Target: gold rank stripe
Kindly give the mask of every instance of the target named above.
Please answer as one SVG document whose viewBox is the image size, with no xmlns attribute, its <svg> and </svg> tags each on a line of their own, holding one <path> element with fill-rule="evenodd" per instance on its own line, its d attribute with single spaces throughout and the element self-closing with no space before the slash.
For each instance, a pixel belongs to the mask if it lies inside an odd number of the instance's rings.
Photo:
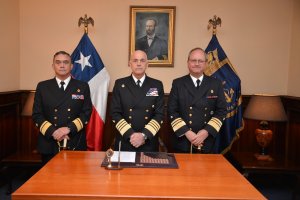
<svg viewBox="0 0 300 200">
<path fill-rule="evenodd" d="M 159 130 L 160 128 L 160 124 L 155 120 L 153 119 L 144 127 L 151 132 L 154 137 Z"/>
<path fill-rule="evenodd" d="M 222 125 L 222 122 L 217 118 L 214 117 L 207 123 L 214 128 L 218 133 Z"/>
<path fill-rule="evenodd" d="M 182 127 L 186 125 L 186 123 L 181 119 L 183 118 L 177 118 L 171 122 L 172 127 L 174 132 L 175 132 Z"/>
<path fill-rule="evenodd" d="M 127 132 L 125 131 L 127 131 L 132 127 L 123 119 L 119 121 L 116 125 L 117 130 L 119 131 L 122 136 Z"/>
<path fill-rule="evenodd" d="M 40 132 L 44 135 L 45 135 L 47 130 L 52 124 L 50 122 L 46 121 L 40 126 Z"/>
<path fill-rule="evenodd" d="M 79 119 L 81 118 L 76 118 L 76 119 L 72 121 L 75 125 L 77 129 L 77 133 L 78 132 L 82 129 L 83 129 L 83 124 L 81 120 Z"/>
</svg>

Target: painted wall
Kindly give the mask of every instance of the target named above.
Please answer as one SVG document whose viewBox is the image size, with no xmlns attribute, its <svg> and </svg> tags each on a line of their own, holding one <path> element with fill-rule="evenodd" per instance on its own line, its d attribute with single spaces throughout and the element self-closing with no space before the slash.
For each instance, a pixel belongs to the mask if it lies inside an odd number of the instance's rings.
<svg viewBox="0 0 300 200">
<path fill-rule="evenodd" d="M 9 91 L 18 90 L 20 87 L 20 65 L 19 42 L 19 0 L 0 0 L 0 60 L 0 92 L 5 91 Z"/>
<path fill-rule="evenodd" d="M 188 51 L 192 48 L 198 46 L 206 48 L 211 36 L 211 32 L 207 30 L 208 21 L 214 14 L 222 18 L 222 25 L 218 30 L 218 38 L 223 48 L 242 80 L 242 94 L 265 93 L 284 95 L 293 93 L 294 96 L 300 96 L 300 91 L 295 91 L 294 83 L 299 83 L 294 72 L 299 72 L 294 56 L 300 49 L 300 45 L 293 42 L 299 40 L 296 36 L 299 30 L 299 14 L 300 8 L 297 0 L 255 0 L 249 1 L 229 0 L 225 1 L 219 0 L 209 2 L 202 0 L 166 0 L 162 1 L 156 0 L 149 1 L 145 0 L 112 0 L 108 1 L 102 0 L 19 0 L 20 14 L 20 89 L 34 89 L 39 81 L 53 77 L 53 72 L 51 67 L 52 57 L 55 52 L 62 49 L 71 53 L 77 45 L 83 33 L 83 28 L 77 26 L 78 18 L 87 14 L 95 19 L 95 27 L 89 27 L 89 36 L 99 53 L 111 76 L 110 92 L 116 79 L 131 74 L 127 66 L 129 46 L 129 5 L 162 6 L 176 6 L 174 68 L 148 68 L 148 75 L 163 81 L 166 94 L 170 91 L 172 80 L 187 73 L 186 61 Z M 6 76 L 1 73 L 0 77 Z"/>
<path fill-rule="evenodd" d="M 292 28 L 292 34 L 290 60 L 290 64 L 288 80 L 288 95 L 293 96 L 300 96 L 300 77 L 299 79 L 300 73 L 300 64 L 299 60 L 300 46 L 300 11 L 300 1 L 298 0 L 294 0 L 293 9 L 294 9 L 293 13 Z"/>
</svg>

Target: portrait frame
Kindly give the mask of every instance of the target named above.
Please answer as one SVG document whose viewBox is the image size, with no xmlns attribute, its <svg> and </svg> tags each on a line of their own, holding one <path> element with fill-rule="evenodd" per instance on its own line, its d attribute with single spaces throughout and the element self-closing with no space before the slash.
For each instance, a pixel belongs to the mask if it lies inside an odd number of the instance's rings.
<svg viewBox="0 0 300 200">
<path fill-rule="evenodd" d="M 131 54 L 136 50 L 142 50 L 146 52 L 148 57 L 149 65 L 151 67 L 174 67 L 174 56 L 175 26 L 175 22 L 176 6 L 130 6 L 130 30 L 129 37 L 130 35 L 129 54 L 129 60 Z M 155 25 L 155 30 L 154 28 L 155 35 L 152 43 L 149 47 L 146 37 L 146 24 L 148 20 L 153 20 Z"/>
</svg>

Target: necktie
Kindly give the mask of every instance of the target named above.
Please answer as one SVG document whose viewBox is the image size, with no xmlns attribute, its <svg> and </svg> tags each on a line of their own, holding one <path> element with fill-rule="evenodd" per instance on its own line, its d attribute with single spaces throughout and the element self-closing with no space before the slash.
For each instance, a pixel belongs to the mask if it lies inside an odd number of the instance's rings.
<svg viewBox="0 0 300 200">
<path fill-rule="evenodd" d="M 196 86 L 197 90 L 200 86 L 201 81 L 198 79 L 197 78 L 196 84 L 197 82 L 197 88 Z"/>
<path fill-rule="evenodd" d="M 64 92 L 64 86 L 65 82 L 63 81 L 61 81 L 60 84 L 61 85 L 60 88 L 61 91 Z"/>
<path fill-rule="evenodd" d="M 141 81 L 139 80 L 137 80 L 136 85 L 139 87 L 141 87 Z"/>
</svg>

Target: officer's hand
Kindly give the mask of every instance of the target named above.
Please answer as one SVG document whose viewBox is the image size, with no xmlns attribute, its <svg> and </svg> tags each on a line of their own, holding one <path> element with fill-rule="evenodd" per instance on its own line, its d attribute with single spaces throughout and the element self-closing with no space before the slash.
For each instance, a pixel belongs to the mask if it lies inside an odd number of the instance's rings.
<svg viewBox="0 0 300 200">
<path fill-rule="evenodd" d="M 52 133 L 52 137 L 56 140 L 58 140 L 63 136 L 64 136 L 63 132 L 59 129 L 58 129 L 56 130 L 55 130 L 53 134 Z"/>
<path fill-rule="evenodd" d="M 63 135 L 68 135 L 70 133 L 70 129 L 67 127 L 60 127 L 62 128 L 58 128 L 65 134 Z"/>
<path fill-rule="evenodd" d="M 198 132 L 194 141 L 193 140 L 193 145 L 198 146 L 203 146 L 203 144 L 205 140 L 208 136 L 209 134 L 207 130 L 203 129 L 199 131 Z"/>
<path fill-rule="evenodd" d="M 65 137 L 63 136 L 67 136 L 70 132 L 69 128 L 67 127 L 62 127 L 54 131 L 54 133 L 52 135 L 54 139 L 59 141 Z"/>
<path fill-rule="evenodd" d="M 185 135 L 187 138 L 191 143 L 196 139 L 196 134 L 192 131 L 190 130 L 186 132 Z"/>
<path fill-rule="evenodd" d="M 68 135 L 64 135 L 66 136 L 62 136 L 62 137 L 58 139 L 59 142 L 65 139 L 69 140 L 70 139 Z"/>
<path fill-rule="evenodd" d="M 131 145 L 132 145 L 136 148 L 137 148 L 144 144 L 145 142 L 143 135 L 140 133 L 137 132 L 133 133 L 130 137 L 130 141 Z"/>
</svg>

